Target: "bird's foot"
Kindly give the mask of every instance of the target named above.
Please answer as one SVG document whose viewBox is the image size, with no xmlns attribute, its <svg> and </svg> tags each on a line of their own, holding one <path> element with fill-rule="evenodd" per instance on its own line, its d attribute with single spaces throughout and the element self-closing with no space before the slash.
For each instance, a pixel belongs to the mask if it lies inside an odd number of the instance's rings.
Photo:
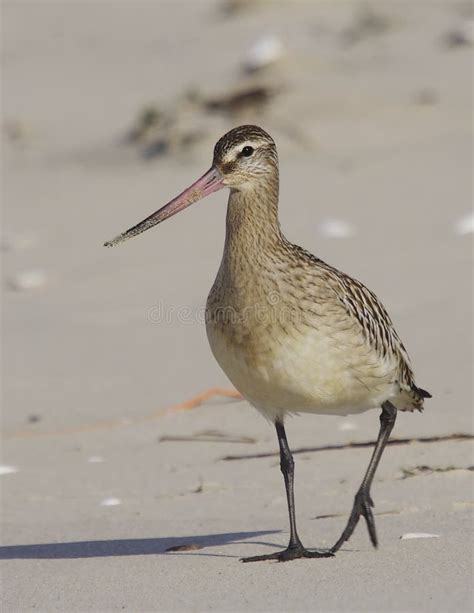
<svg viewBox="0 0 474 613">
<path fill-rule="evenodd" d="M 320 549 L 308 550 L 301 545 L 297 546 L 289 547 L 285 550 L 269 554 L 262 555 L 243 558 L 241 558 L 241 562 L 247 563 L 248 562 L 253 562 L 269 560 L 275 560 L 279 562 L 285 562 L 300 558 L 325 558 L 332 557 L 335 555 L 329 550 Z"/>
<path fill-rule="evenodd" d="M 378 544 L 374 517 L 371 508 L 375 506 L 368 490 L 361 488 L 356 494 L 352 511 L 347 524 L 341 536 L 334 546 L 329 550 L 334 553 L 337 552 L 345 541 L 349 539 L 353 533 L 358 523 L 361 516 L 363 516 L 366 522 L 371 542 L 375 548 Z"/>
</svg>

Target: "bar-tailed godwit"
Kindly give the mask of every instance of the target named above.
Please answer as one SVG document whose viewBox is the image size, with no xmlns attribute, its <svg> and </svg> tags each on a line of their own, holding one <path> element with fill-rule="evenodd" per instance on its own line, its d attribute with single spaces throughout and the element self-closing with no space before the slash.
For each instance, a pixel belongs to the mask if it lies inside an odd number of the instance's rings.
<svg viewBox="0 0 474 613">
<path fill-rule="evenodd" d="M 282 561 L 303 557 L 331 557 L 352 534 L 361 516 L 365 519 L 373 546 L 378 546 L 370 490 L 376 469 L 395 422 L 397 411 L 421 411 L 429 393 L 416 386 L 409 358 L 386 310 L 376 296 L 361 283 L 288 241 L 282 234 L 278 219 L 279 172 L 275 142 L 264 130 L 256 126 L 246 125 L 231 130 L 216 143 L 211 169 L 178 196 L 146 219 L 106 244 L 113 246 L 141 233 L 208 195 L 225 187 L 230 189 L 227 213 L 225 247 L 219 270 L 207 300 L 206 323 L 208 338 L 214 356 L 232 383 L 251 404 L 275 424 L 287 497 L 290 523 L 290 541 L 284 551 L 242 559 L 246 562 L 272 559 Z M 381 408 L 379 433 L 371 460 L 357 493 L 347 525 L 331 550 L 305 549 L 299 537 L 296 526 L 293 486 L 294 462 L 286 437 L 284 419 L 288 413 L 308 413 L 340 415 L 362 412 L 372 408 Z"/>
</svg>

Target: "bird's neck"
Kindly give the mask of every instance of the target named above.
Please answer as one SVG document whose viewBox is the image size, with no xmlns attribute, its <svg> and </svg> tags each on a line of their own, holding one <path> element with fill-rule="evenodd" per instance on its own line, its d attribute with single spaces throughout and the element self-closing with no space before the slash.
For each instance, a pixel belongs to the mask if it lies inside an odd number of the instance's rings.
<svg viewBox="0 0 474 613">
<path fill-rule="evenodd" d="M 226 236 L 224 254 L 224 260 L 244 262 L 250 260 L 254 262 L 259 260 L 261 255 L 275 250 L 282 240 L 282 236 L 278 216 L 278 203 L 279 185 L 277 174 L 272 180 L 264 181 L 252 187 L 240 191 L 232 190 L 229 197 L 226 222 Z"/>
</svg>

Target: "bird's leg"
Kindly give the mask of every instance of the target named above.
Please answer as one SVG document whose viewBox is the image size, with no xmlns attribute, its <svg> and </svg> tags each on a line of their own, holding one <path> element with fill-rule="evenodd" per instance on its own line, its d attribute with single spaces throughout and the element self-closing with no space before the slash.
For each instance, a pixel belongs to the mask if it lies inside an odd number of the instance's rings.
<svg viewBox="0 0 474 613">
<path fill-rule="evenodd" d="M 397 412 L 396 407 L 387 400 L 382 406 L 382 412 L 380 416 L 380 427 L 378 436 L 374 451 L 367 470 L 360 487 L 355 497 L 353 508 L 347 524 L 340 538 L 331 549 L 332 553 L 338 551 L 344 542 L 348 540 L 354 531 L 361 515 L 365 518 L 371 542 L 377 548 L 378 542 L 373 514 L 371 508 L 374 504 L 370 494 L 370 490 L 375 473 L 388 439 L 395 423 Z"/>
<path fill-rule="evenodd" d="M 241 559 L 244 562 L 250 562 L 266 560 L 276 560 L 281 562 L 301 558 L 331 557 L 333 554 L 326 550 L 308 550 L 304 548 L 297 533 L 295 512 L 294 493 L 294 461 L 288 443 L 283 423 L 276 420 L 276 428 L 280 450 L 280 467 L 284 477 L 288 505 L 290 525 L 290 540 L 287 549 L 282 551 L 270 554 L 250 557 Z"/>
<path fill-rule="evenodd" d="M 302 549 L 303 547 L 297 532 L 294 496 L 294 460 L 287 441 L 285 429 L 283 423 L 276 421 L 276 427 L 280 450 L 280 468 L 284 478 L 289 513 L 290 533 L 290 539 L 288 549 Z"/>
</svg>

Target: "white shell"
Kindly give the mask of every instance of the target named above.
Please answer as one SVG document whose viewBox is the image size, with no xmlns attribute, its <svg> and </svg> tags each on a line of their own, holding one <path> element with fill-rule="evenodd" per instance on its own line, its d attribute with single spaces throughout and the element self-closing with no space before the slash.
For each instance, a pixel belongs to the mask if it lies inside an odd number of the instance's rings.
<svg viewBox="0 0 474 613">
<path fill-rule="evenodd" d="M 347 238 L 355 235 L 356 232 L 353 226 L 347 222 L 343 220 L 333 219 L 327 219 L 322 221 L 319 225 L 318 229 L 320 234 L 324 237 L 329 238 Z"/>
<path fill-rule="evenodd" d="M 0 475 L 3 475 L 10 474 L 18 472 L 18 468 L 12 466 L 0 465 Z"/>
<path fill-rule="evenodd" d="M 101 456 L 91 456 L 86 460 L 90 463 L 100 463 L 104 462 L 104 458 Z"/>
<path fill-rule="evenodd" d="M 277 62 L 283 56 L 284 50 L 283 44 L 278 38 L 273 35 L 268 35 L 258 40 L 250 49 L 244 61 L 244 66 L 247 70 L 252 71 L 259 70 Z"/>
<path fill-rule="evenodd" d="M 9 285 L 13 290 L 22 291 L 41 288 L 46 284 L 47 278 L 45 272 L 41 270 L 26 270 L 18 273 L 9 280 Z"/>
<path fill-rule="evenodd" d="M 121 504 L 121 500 L 117 498 L 113 497 L 110 497 L 105 499 L 100 502 L 100 506 L 116 506 Z"/>
<path fill-rule="evenodd" d="M 471 213 L 464 216 L 458 220 L 455 224 L 455 234 L 460 236 L 474 233 L 474 213 Z"/>
<path fill-rule="evenodd" d="M 423 538 L 439 538 L 440 535 L 436 534 L 428 533 L 406 533 L 399 538 L 402 540 L 416 539 Z"/>
</svg>

